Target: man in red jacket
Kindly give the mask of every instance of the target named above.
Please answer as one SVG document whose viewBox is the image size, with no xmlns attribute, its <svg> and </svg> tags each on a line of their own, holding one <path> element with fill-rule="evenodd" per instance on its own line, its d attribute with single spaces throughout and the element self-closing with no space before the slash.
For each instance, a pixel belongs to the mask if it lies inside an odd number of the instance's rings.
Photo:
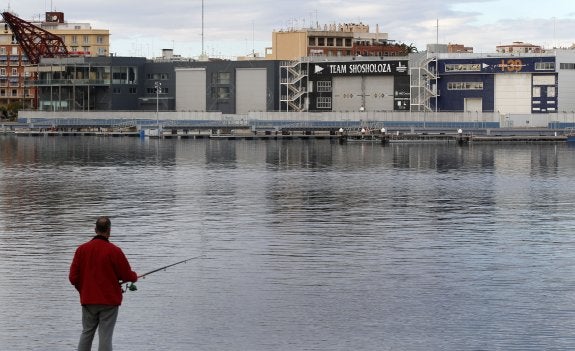
<svg viewBox="0 0 575 351">
<path fill-rule="evenodd" d="M 82 308 L 82 322 L 83 328 L 78 347 L 79 351 L 91 350 L 92 343 L 96 329 L 99 329 L 99 351 L 112 350 L 112 338 L 119 307 L 122 301 L 122 291 L 120 282 L 136 282 L 138 278 L 137 274 L 132 270 L 126 257 L 119 247 L 109 242 L 111 227 L 111 220 L 107 217 L 99 217 L 96 222 L 96 236 L 91 240 L 79 246 L 76 251 L 70 268 L 69 277 L 70 282 L 79 291 Z"/>
</svg>

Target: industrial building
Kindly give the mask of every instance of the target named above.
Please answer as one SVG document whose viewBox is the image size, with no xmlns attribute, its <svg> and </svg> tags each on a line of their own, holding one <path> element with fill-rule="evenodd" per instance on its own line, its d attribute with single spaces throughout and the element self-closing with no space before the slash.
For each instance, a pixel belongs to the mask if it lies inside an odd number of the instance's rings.
<svg viewBox="0 0 575 351">
<path fill-rule="evenodd" d="M 366 25 L 346 24 L 332 28 L 296 30 L 274 33 L 273 47 L 268 60 L 187 60 L 175 55 L 172 50 L 164 50 L 161 58 L 151 60 L 139 57 L 96 56 L 80 55 L 66 49 L 67 45 L 60 36 L 39 44 L 51 55 L 25 55 L 31 63 L 37 63 L 26 68 L 23 74 L 34 78 L 25 81 L 25 90 L 35 92 L 37 112 L 23 111 L 22 119 L 46 118 L 48 111 L 51 117 L 72 113 L 77 116 L 104 111 L 140 111 L 149 119 L 151 110 L 156 112 L 155 118 L 165 120 L 176 119 L 221 118 L 281 120 L 290 123 L 304 118 L 308 123 L 351 119 L 384 123 L 402 123 L 412 125 L 450 124 L 480 122 L 485 126 L 517 125 L 526 126 L 542 126 L 568 119 L 564 116 L 575 111 L 575 50 L 556 50 L 544 52 L 502 52 L 490 54 L 474 54 L 470 48 L 451 53 L 448 45 L 435 44 L 423 53 L 382 51 L 392 47 L 385 33 L 371 33 Z M 63 16 L 50 18 L 56 24 L 63 22 Z"/>
<path fill-rule="evenodd" d="M 361 112 L 372 119 L 390 121 L 418 121 L 424 113 L 429 122 L 433 116 L 436 121 L 479 120 L 486 122 L 502 123 L 518 116 L 527 122 L 516 122 L 515 125 L 538 125 L 563 119 L 559 114 L 575 111 L 575 50 L 559 50 L 542 54 L 525 54 L 521 56 L 506 54 L 440 54 L 424 53 L 412 54 L 402 59 L 374 57 L 334 57 L 330 59 L 310 57 L 295 61 L 262 60 L 246 61 L 157 61 L 134 57 L 86 57 L 45 59 L 36 67 L 38 79 L 32 83 L 38 91 L 39 111 L 129 111 L 218 112 L 224 115 L 245 115 L 256 112 L 277 113 L 312 113 L 319 117 L 321 113 L 347 114 Z"/>
</svg>

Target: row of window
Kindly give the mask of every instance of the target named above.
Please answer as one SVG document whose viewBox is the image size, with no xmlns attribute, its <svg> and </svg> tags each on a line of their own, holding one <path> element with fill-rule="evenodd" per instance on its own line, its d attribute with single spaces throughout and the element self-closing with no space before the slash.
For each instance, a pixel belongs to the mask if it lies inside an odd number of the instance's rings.
<svg viewBox="0 0 575 351">
<path fill-rule="evenodd" d="M 481 70 L 481 64 L 476 63 L 478 64 L 445 64 L 445 71 L 448 72 L 464 72 L 462 71 L 471 72 L 480 72 Z"/>
<path fill-rule="evenodd" d="M 231 87 L 211 87 L 211 97 L 214 99 L 225 100 L 231 98 Z M 146 94 L 151 95 L 156 95 L 156 87 L 147 87 L 146 90 Z M 120 87 L 112 87 L 112 94 L 122 94 L 122 88 Z M 137 87 L 128 87 L 128 94 L 137 94 Z M 169 88 L 162 87 L 160 94 L 169 94 Z"/>
<path fill-rule="evenodd" d="M 481 72 L 482 68 L 482 64 L 478 63 L 471 63 L 467 64 L 445 64 L 445 72 Z M 502 60 L 497 66 L 503 71 L 513 71 L 520 72 L 524 66 L 522 60 L 518 59 L 512 59 L 508 60 Z M 538 71 L 541 70 L 549 71 L 550 70 L 555 70 L 555 62 L 535 62 L 534 69 Z"/>
<path fill-rule="evenodd" d="M 78 35 L 70 35 L 70 42 L 73 44 L 77 44 L 79 43 L 78 39 Z M 82 35 L 83 44 L 90 44 L 90 37 L 92 36 L 86 35 Z M 104 44 L 104 37 L 102 36 L 97 36 L 96 39 L 96 43 L 99 44 Z M 61 37 L 64 42 L 65 42 L 66 37 L 67 36 L 63 35 Z"/>
<path fill-rule="evenodd" d="M 12 97 L 16 97 L 20 96 L 18 93 L 18 89 L 9 89 L 11 90 L 4 89 L 0 89 L 0 97 L 5 97 L 9 96 Z M 31 97 L 30 93 L 28 89 L 25 89 L 24 92 L 24 97 Z"/>
<path fill-rule="evenodd" d="M 359 50 L 353 53 L 352 50 L 331 49 L 309 49 L 308 55 L 311 56 L 331 56 L 329 57 L 338 56 L 336 57 L 346 56 L 383 57 L 403 56 L 404 54 L 398 51 L 397 52 L 391 51 L 373 51 Z"/>
<path fill-rule="evenodd" d="M 332 82 L 330 81 L 317 81 L 317 83 L 316 88 L 317 92 L 331 92 L 332 90 Z"/>
<path fill-rule="evenodd" d="M 533 87 L 532 92 L 533 98 L 538 98 L 542 96 L 542 91 L 545 91 L 548 98 L 556 97 L 556 88 L 553 86 L 542 87 L 540 86 L 535 86 L 537 87 Z"/>
<path fill-rule="evenodd" d="M 223 85 L 228 85 L 232 84 L 232 76 L 230 72 L 214 72 L 211 77 L 212 84 Z M 146 75 L 146 79 L 151 80 L 166 80 L 170 79 L 170 74 L 166 73 L 149 73 Z"/>
<path fill-rule="evenodd" d="M 17 62 L 19 53 L 18 46 L 14 45 L 15 46 L 3 47 L 5 46 L 0 47 L 0 56 L 11 55 L 10 60 L 14 61 L 15 59 Z M 77 42 L 73 42 L 70 46 L 70 51 L 75 52 L 81 51 L 86 52 L 90 52 L 92 46 L 76 46 Z M 106 47 L 99 47 L 97 50 L 99 55 L 106 55 Z M 103 42 L 98 41 L 98 44 L 103 44 Z M 25 55 L 22 59 L 25 60 Z M 89 44 L 88 42 L 83 44 Z"/>
<path fill-rule="evenodd" d="M 122 87 L 113 87 L 112 89 L 112 93 L 115 94 L 120 94 L 124 91 Z M 146 88 L 146 94 L 151 95 L 155 95 L 156 93 L 156 88 L 152 87 L 150 88 Z M 136 94 L 139 92 L 138 91 L 136 87 L 128 87 L 128 93 L 131 94 Z M 160 94 L 168 94 L 169 92 L 169 88 L 161 88 Z"/>
<path fill-rule="evenodd" d="M 555 62 L 536 62 L 535 65 L 535 70 L 555 70 Z"/>
<path fill-rule="evenodd" d="M 317 97 L 316 100 L 316 107 L 319 109 L 331 109 L 332 107 L 332 98 L 330 97 Z"/>
<path fill-rule="evenodd" d="M 156 94 L 157 92 L 155 87 L 148 87 L 150 88 L 146 88 L 146 94 Z M 165 87 L 161 87 L 159 93 L 160 94 L 168 94 L 169 92 L 169 88 Z"/>
<path fill-rule="evenodd" d="M 19 53 L 18 46 L 10 46 L 8 47 L 0 47 L 0 55 L 7 55 L 8 53 L 15 56 L 19 55 Z"/>
<path fill-rule="evenodd" d="M 325 46 L 330 47 L 352 47 L 352 38 L 344 38 L 324 37 L 308 37 L 308 46 L 323 47 Z"/>
<path fill-rule="evenodd" d="M 10 72 L 11 72 L 10 76 L 15 77 L 19 77 L 20 75 L 17 68 L 12 68 Z M 0 68 L 0 77 L 6 77 L 7 75 L 7 69 L 5 68 Z M 29 76 L 29 74 L 28 74 L 25 76 Z"/>
<path fill-rule="evenodd" d="M 9 83 L 5 80 L 0 80 L 0 87 L 18 87 L 25 86 L 18 83 L 11 82 Z"/>
<path fill-rule="evenodd" d="M 447 89 L 450 90 L 483 90 L 483 82 L 448 82 Z"/>
<path fill-rule="evenodd" d="M 170 76 L 169 75 L 168 73 L 149 73 L 146 75 L 146 79 L 151 80 L 168 80 Z"/>
<path fill-rule="evenodd" d="M 575 63 L 560 63 L 560 69 L 569 70 L 575 70 Z"/>
</svg>

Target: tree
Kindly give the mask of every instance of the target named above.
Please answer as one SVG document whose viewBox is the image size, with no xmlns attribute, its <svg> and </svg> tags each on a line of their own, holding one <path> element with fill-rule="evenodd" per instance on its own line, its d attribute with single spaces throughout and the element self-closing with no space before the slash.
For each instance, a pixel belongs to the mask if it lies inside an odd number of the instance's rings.
<svg viewBox="0 0 575 351">
<path fill-rule="evenodd" d="M 18 116 L 18 112 L 21 107 L 20 103 L 18 102 L 13 102 L 6 105 L 1 105 L 0 108 L 0 115 L 2 120 L 16 121 Z"/>
</svg>

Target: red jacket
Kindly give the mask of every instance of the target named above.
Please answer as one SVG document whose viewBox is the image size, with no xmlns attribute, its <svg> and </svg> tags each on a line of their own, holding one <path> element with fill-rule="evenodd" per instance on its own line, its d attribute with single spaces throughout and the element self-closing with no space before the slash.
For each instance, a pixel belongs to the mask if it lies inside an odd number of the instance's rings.
<svg viewBox="0 0 575 351">
<path fill-rule="evenodd" d="M 78 247 L 76 251 L 70 268 L 69 277 L 70 282 L 80 292 L 81 305 L 91 305 L 95 304 L 120 306 L 122 301 L 122 293 L 119 281 L 128 282 L 136 282 L 138 277 L 136 273 L 132 270 L 126 257 L 120 248 L 109 242 L 106 237 L 97 235 L 92 240 L 85 243 Z"/>
</svg>

